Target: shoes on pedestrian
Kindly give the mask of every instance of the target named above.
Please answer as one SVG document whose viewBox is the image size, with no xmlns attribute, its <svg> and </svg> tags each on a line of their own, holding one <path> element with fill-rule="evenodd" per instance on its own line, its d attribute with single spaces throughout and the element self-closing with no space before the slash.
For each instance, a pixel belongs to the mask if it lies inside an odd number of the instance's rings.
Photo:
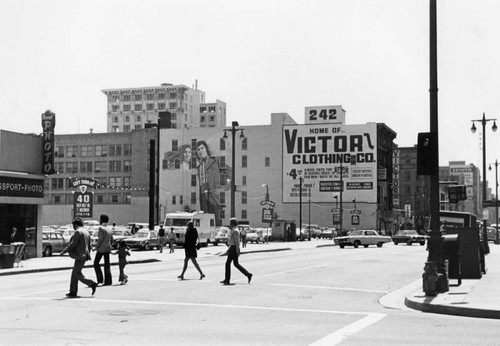
<svg viewBox="0 0 500 346">
<path fill-rule="evenodd" d="M 200 279 L 201 281 L 204 277 L 205 279 L 205 275 L 203 274 L 201 274 Z"/>
<path fill-rule="evenodd" d="M 222 284 L 225 285 L 230 285 L 230 282 L 224 280 L 219 282 Z"/>
<path fill-rule="evenodd" d="M 122 284 L 126 284 L 128 281 L 128 279 L 124 279 L 122 282 Z"/>
<path fill-rule="evenodd" d="M 250 285 L 251 279 L 252 281 L 253 274 L 249 274 L 248 277 L 248 282 Z"/>
<path fill-rule="evenodd" d="M 178 277 L 180 280 L 184 280 L 183 275 L 179 275 Z"/>
<path fill-rule="evenodd" d="M 94 295 L 96 291 L 97 285 L 97 283 L 93 283 L 91 286 L 92 291 L 92 295 Z"/>
<path fill-rule="evenodd" d="M 71 298 L 76 298 L 77 296 L 77 294 L 75 293 L 70 293 L 72 292 L 68 293 L 67 292 L 66 297 Z"/>
</svg>

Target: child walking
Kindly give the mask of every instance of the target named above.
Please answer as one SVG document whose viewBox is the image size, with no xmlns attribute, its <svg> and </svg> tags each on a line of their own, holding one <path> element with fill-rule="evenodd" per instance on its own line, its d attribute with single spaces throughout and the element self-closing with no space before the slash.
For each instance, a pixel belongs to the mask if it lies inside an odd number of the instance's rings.
<svg viewBox="0 0 500 346">
<path fill-rule="evenodd" d="M 119 272 L 120 270 L 119 280 L 122 285 L 127 283 L 128 281 L 128 276 L 124 273 L 124 269 L 127 263 L 128 263 L 127 258 L 127 256 L 130 256 L 130 252 L 124 240 L 119 241 L 119 247 L 116 254 L 118 255 L 119 263 Z"/>
</svg>

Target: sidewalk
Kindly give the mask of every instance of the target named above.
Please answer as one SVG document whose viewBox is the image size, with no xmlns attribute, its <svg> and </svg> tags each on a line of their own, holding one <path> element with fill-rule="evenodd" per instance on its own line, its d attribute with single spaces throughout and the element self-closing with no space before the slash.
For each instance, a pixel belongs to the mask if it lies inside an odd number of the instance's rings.
<svg viewBox="0 0 500 346">
<path fill-rule="evenodd" d="M 450 283 L 449 291 L 444 293 L 439 294 L 435 297 L 426 297 L 422 289 L 422 284 L 419 285 L 419 290 L 406 296 L 405 301 L 405 305 L 410 308 L 426 312 L 462 316 L 484 318 L 500 319 L 500 245 L 490 244 L 490 254 L 486 255 L 486 272 L 481 279 L 463 279 L 461 286 L 456 286 L 457 280 L 451 278 Z"/>
<path fill-rule="evenodd" d="M 71 270 L 75 261 L 67 255 L 61 256 L 55 253 L 52 257 L 31 258 L 21 262 L 19 267 L 15 263 L 14 268 L 0 269 L 0 276 L 61 270 Z M 304 248 L 310 248 L 328 246 L 333 246 L 333 241 L 327 239 L 298 242 L 274 242 L 254 244 L 249 243 L 246 248 L 241 248 L 241 254 L 260 252 L 283 251 Z M 162 254 L 157 249 L 148 251 L 131 250 L 131 255 L 128 259 L 130 264 L 157 262 L 168 260 L 180 260 L 184 259 L 184 249 L 180 247 L 176 247 L 174 253 L 170 255 L 168 247 L 165 247 Z M 219 256 L 226 252 L 227 248 L 225 244 L 221 244 L 217 246 L 210 245 L 198 251 L 198 257 Z M 110 259 L 111 265 L 118 265 L 118 257 L 111 254 Z M 91 260 L 85 266 L 85 268 L 93 267 Z M 96 252 L 92 252 L 93 259 Z"/>
</svg>

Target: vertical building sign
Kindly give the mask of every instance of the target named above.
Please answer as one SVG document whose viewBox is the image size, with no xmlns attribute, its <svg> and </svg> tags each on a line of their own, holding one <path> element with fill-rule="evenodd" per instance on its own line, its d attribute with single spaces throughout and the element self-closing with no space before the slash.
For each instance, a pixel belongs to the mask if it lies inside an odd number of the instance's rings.
<svg viewBox="0 0 500 346">
<path fill-rule="evenodd" d="M 400 197 L 399 184 L 399 149 L 395 148 L 394 147 L 393 154 L 393 204 L 393 208 L 398 209 L 400 208 L 400 202 L 399 195 Z"/>
<path fill-rule="evenodd" d="M 54 139 L 55 117 L 55 113 L 48 110 L 42 114 L 43 143 L 43 174 L 51 175 L 55 173 L 54 164 L 54 145 L 55 137 Z"/>
</svg>

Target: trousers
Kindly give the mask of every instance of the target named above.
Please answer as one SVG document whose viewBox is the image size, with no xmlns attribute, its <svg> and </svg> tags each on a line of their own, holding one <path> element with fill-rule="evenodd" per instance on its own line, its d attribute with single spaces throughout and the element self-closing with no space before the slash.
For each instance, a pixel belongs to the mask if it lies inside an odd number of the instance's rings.
<svg viewBox="0 0 500 346">
<path fill-rule="evenodd" d="M 244 267 L 240 265 L 238 261 L 238 257 L 239 257 L 236 250 L 236 246 L 232 245 L 231 245 L 228 250 L 228 255 L 225 266 L 225 280 L 228 284 L 230 282 L 231 274 L 231 262 L 233 262 L 235 267 L 244 275 L 247 277 L 251 274 L 244 268 Z"/>
<path fill-rule="evenodd" d="M 74 265 L 71 276 L 70 286 L 70 290 L 69 293 L 72 294 L 76 295 L 78 291 L 78 281 L 80 281 L 86 285 L 90 287 L 94 284 L 94 281 L 90 280 L 91 279 L 86 279 L 82 272 L 82 270 L 85 264 L 85 261 L 75 260 Z"/>
<path fill-rule="evenodd" d="M 104 285 L 111 285 L 112 283 L 112 279 L 110 267 L 110 253 L 105 253 L 97 252 L 94 261 L 94 269 L 96 274 L 96 278 L 98 283 L 104 283 Z M 102 257 L 104 257 L 104 281 L 103 278 L 103 274 L 101 269 L 100 262 Z"/>
</svg>

